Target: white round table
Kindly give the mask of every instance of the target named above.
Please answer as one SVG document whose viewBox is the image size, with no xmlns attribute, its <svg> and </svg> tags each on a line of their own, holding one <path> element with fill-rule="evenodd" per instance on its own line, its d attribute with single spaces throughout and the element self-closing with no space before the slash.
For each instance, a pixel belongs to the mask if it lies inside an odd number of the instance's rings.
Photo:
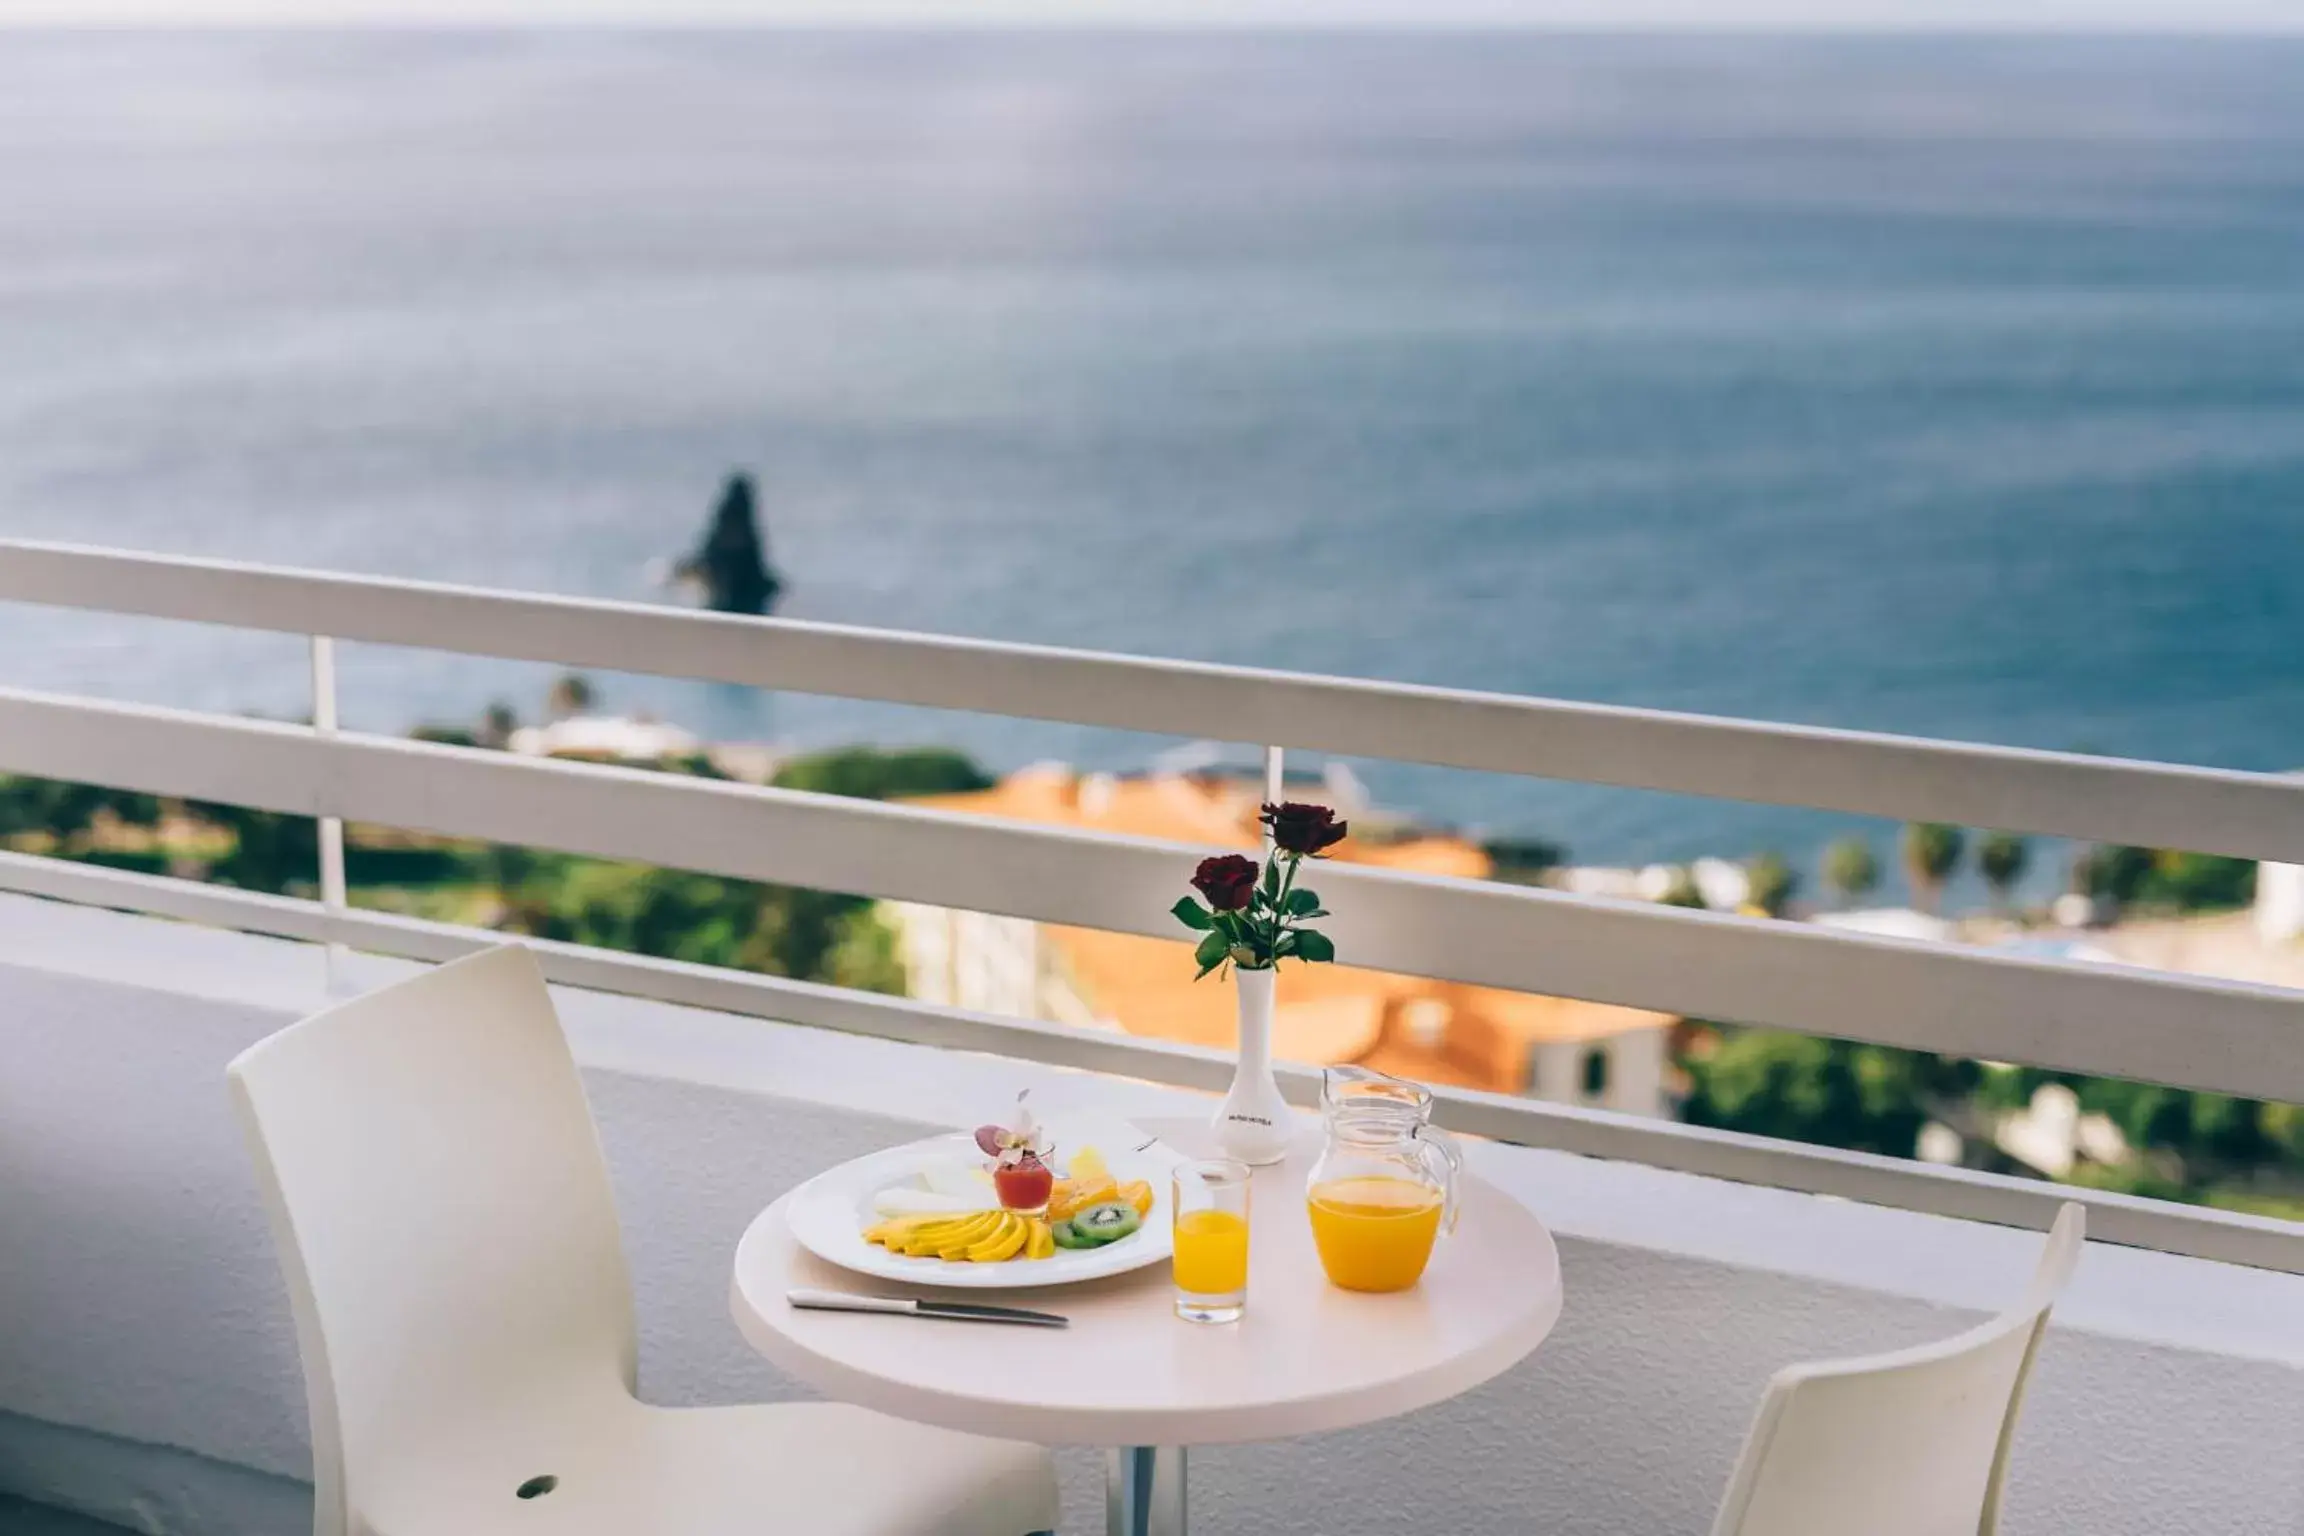
<svg viewBox="0 0 2304 1536">
<path fill-rule="evenodd" d="M 1115 1536 L 1183 1536 L 1185 1446 L 1276 1439 L 1364 1424 L 1444 1401 L 1495 1376 L 1527 1356 L 1551 1331 L 1563 1303 L 1557 1252 L 1549 1232 L 1525 1206 L 1476 1176 L 1463 1178 L 1458 1231 L 1441 1239 L 1418 1287 L 1381 1296 L 1341 1291 L 1326 1282 L 1313 1245 L 1303 1192 L 1318 1137 L 1253 1176 L 1248 1312 L 1236 1325 L 1199 1325 L 1174 1317 L 1169 1264 L 1069 1287 L 965 1292 L 964 1299 L 1064 1313 L 1072 1326 L 1057 1330 L 795 1309 L 785 1297 L 796 1286 L 904 1295 L 907 1288 L 828 1265 L 796 1244 L 778 1200 L 751 1223 L 736 1252 L 731 1308 L 743 1336 L 771 1362 L 827 1396 L 907 1420 L 1042 1445 L 1090 1445 L 1108 1449 L 1108 1521 Z M 1144 1127 L 1189 1157 L 1215 1155 L 1205 1122 L 1150 1120 Z"/>
</svg>

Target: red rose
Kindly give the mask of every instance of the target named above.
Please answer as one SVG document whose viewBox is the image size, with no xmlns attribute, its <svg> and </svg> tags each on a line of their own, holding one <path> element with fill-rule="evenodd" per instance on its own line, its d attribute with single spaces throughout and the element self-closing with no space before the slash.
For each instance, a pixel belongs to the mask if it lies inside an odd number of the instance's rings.
<svg viewBox="0 0 2304 1536">
<path fill-rule="evenodd" d="M 1348 824 L 1337 819 L 1333 810 L 1325 806 L 1293 802 L 1278 804 L 1264 804 L 1259 818 L 1269 830 L 1277 847 L 1283 851 L 1301 856 L 1316 856 L 1346 837 Z"/>
<path fill-rule="evenodd" d="M 1238 911 L 1248 907 L 1260 874 L 1257 864 L 1244 856 L 1235 854 L 1207 858 L 1200 862 L 1191 883 L 1216 911 Z"/>
</svg>

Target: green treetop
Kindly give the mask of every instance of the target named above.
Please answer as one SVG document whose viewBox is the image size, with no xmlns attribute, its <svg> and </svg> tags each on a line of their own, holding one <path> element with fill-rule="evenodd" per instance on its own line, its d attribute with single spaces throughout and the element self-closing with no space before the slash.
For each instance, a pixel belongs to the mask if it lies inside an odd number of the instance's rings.
<svg viewBox="0 0 2304 1536">
<path fill-rule="evenodd" d="M 1753 859 L 1747 867 L 1748 897 L 1751 904 L 1773 917 L 1782 917 L 1798 887 L 1798 876 L 1781 854 L 1770 850 Z"/>
<path fill-rule="evenodd" d="M 2011 904 L 2013 891 L 2028 863 L 2029 849 L 2025 839 L 2013 833 L 1994 831 L 1983 835 L 1978 847 L 1979 870 L 1992 892 L 1995 905 L 2005 911 Z"/>
<path fill-rule="evenodd" d="M 1825 850 L 1822 872 L 1825 884 L 1835 892 L 1843 905 L 1848 905 L 1868 894 L 1878 886 L 1880 874 L 1878 861 L 1869 843 L 1860 837 L 1848 836 L 1835 841 Z"/>
<path fill-rule="evenodd" d="M 1964 834 L 1958 827 L 1938 822 L 1912 822 L 1905 827 L 1901 844 L 1903 863 L 1917 903 L 1930 912 L 1940 912 L 1946 882 L 1958 866 L 1965 842 Z"/>
</svg>

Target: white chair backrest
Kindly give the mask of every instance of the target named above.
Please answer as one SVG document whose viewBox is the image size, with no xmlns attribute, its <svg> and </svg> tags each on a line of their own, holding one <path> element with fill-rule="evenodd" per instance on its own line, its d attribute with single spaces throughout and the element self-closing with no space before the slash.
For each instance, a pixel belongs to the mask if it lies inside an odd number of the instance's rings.
<svg viewBox="0 0 2304 1536">
<path fill-rule="evenodd" d="M 247 1132 L 294 1310 L 313 1430 L 317 1536 L 342 1536 L 369 1464 L 383 1451 L 450 1418 L 551 1400 L 555 1392 L 632 1386 L 637 1352 L 631 1295 L 607 1173 L 577 1071 L 534 958 L 516 946 L 476 955 L 321 1013 L 252 1047 L 229 1066 L 235 1104 Z"/>
<path fill-rule="evenodd" d="M 2084 1235 L 2084 1209 L 2071 1203 L 2062 1208 L 2030 1285 L 2019 1304 L 1986 1324 L 1940 1343 L 1881 1356 L 1789 1367 L 1771 1381 L 1718 1514 L 1714 1536 L 1991 1536 L 1997 1526 L 2000 1493 L 2026 1379 L 2051 1310 L 2076 1266 Z"/>
</svg>

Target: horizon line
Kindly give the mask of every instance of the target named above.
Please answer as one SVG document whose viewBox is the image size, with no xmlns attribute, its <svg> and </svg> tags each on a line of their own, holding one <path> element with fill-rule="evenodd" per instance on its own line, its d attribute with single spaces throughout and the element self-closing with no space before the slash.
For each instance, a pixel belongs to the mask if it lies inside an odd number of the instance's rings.
<svg viewBox="0 0 2304 1536">
<path fill-rule="evenodd" d="M 1089 15 L 1049 9 L 1048 0 L 1016 0 L 958 15 L 910 0 L 880 0 L 834 9 L 816 9 L 814 0 L 702 3 L 659 9 L 638 0 L 581 0 L 547 9 L 513 0 L 477 5 L 438 0 L 412 5 L 379 0 L 340 0 L 335 6 L 274 0 L 216 6 L 148 0 L 90 4 L 66 0 L 0 0 L 0 31 L 125 32 L 533 31 L 1017 33 L 1231 35 L 1268 34 L 1427 35 L 1503 34 L 1660 37 L 2105 38 L 2287 39 L 2304 35 L 2304 6 L 2262 15 L 2245 3 L 2162 16 L 2115 15 L 2011 16 L 2006 8 L 1945 6 L 1850 15 L 1849 8 L 1828 6 L 1816 14 L 1793 0 L 1777 14 L 1693 16 L 1671 0 L 1610 15 L 1516 14 L 1511 0 L 1472 0 L 1424 14 L 1389 12 L 1383 0 L 1318 8 L 1289 0 L 1219 11 L 1167 5 Z"/>
<path fill-rule="evenodd" d="M 1187 37 L 1545 37 L 1603 39 L 2053 41 L 2294 42 L 2304 39 L 2304 18 L 2292 24 L 2007 26 L 1908 24 L 1606 24 L 1487 21 L 1330 21 L 1324 22 L 1115 20 L 1083 23 L 1017 18 L 958 22 L 947 19 L 750 19 L 624 15 L 559 20 L 462 16 L 391 17 L 356 15 L 332 18 L 273 16 L 189 20 L 120 16 L 0 16 L 0 33 L 97 36 L 403 34 L 684 34 L 990 36 L 1005 35 Z"/>
</svg>

